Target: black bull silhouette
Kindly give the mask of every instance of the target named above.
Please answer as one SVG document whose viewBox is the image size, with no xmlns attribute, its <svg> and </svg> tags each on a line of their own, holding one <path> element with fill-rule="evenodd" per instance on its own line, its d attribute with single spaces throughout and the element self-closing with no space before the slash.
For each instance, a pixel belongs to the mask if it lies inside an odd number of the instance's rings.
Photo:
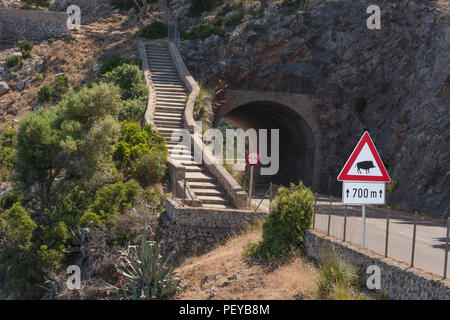
<svg viewBox="0 0 450 320">
<path fill-rule="evenodd" d="M 363 162 L 358 162 L 356 165 L 358 174 L 359 173 L 361 173 L 361 169 L 364 169 L 366 174 L 369 174 L 371 168 L 375 168 L 377 166 L 374 166 L 373 161 L 361 161 Z"/>
</svg>

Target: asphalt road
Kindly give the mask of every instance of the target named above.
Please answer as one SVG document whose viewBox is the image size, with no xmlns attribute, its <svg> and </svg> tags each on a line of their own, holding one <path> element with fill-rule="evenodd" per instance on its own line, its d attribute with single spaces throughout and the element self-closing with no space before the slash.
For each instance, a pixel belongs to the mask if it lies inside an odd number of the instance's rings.
<svg viewBox="0 0 450 320">
<path fill-rule="evenodd" d="M 366 206 L 366 221 L 365 244 L 366 248 L 384 255 L 385 251 L 386 225 L 386 218 L 389 212 L 390 219 L 388 256 L 406 263 L 411 264 L 412 245 L 414 217 L 397 210 L 390 209 L 374 206 Z M 446 226 L 423 219 L 417 219 L 414 267 L 421 269 L 439 276 L 443 276 L 446 239 Z M 361 206 L 348 206 L 346 236 L 346 241 L 361 246 Z M 345 208 L 340 199 L 332 199 L 332 211 L 329 235 L 339 239 L 343 239 Z M 318 195 L 316 206 L 316 218 L 315 229 L 326 233 L 328 224 L 329 197 Z M 263 211 L 268 211 L 268 200 L 264 200 L 260 206 Z M 259 204 L 260 200 L 253 199 L 254 206 Z M 450 266 L 447 266 L 447 277 L 450 277 Z"/>
</svg>

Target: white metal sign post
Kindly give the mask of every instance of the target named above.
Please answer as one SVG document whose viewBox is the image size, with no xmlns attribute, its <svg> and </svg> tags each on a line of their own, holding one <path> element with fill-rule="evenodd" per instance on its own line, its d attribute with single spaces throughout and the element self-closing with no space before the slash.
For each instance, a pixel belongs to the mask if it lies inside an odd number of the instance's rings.
<svg viewBox="0 0 450 320">
<path fill-rule="evenodd" d="M 252 210 L 251 205 L 252 205 L 253 179 L 253 172 L 254 166 L 255 166 L 260 163 L 260 157 L 258 152 L 254 151 L 250 151 L 246 156 L 246 161 L 247 163 L 250 167 L 250 177 L 249 196 L 249 210 Z"/>
<path fill-rule="evenodd" d="M 378 153 L 368 132 L 366 130 L 353 152 L 341 171 L 338 177 L 338 181 L 343 181 L 342 198 L 343 204 L 356 205 L 362 205 L 361 242 L 361 247 L 365 249 L 365 236 L 366 204 L 385 204 L 385 183 L 391 181 Z"/>
</svg>

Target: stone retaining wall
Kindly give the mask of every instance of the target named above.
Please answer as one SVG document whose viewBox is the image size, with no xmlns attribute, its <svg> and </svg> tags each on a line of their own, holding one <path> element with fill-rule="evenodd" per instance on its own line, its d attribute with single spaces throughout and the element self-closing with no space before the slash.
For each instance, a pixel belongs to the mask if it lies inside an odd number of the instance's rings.
<svg viewBox="0 0 450 320">
<path fill-rule="evenodd" d="M 313 258 L 320 261 L 322 252 L 336 252 L 345 259 L 349 263 L 358 267 L 364 284 L 366 283 L 367 277 L 366 270 L 368 266 L 373 265 L 379 266 L 381 271 L 381 287 L 380 294 L 391 299 L 400 300 L 431 300 L 450 300 L 450 279 L 442 280 L 442 278 L 420 270 L 411 267 L 404 263 L 395 261 L 390 258 L 386 258 L 369 250 L 359 248 L 354 245 L 347 243 L 328 237 L 317 231 L 311 230 L 306 233 L 304 243 L 307 254 Z"/>
<path fill-rule="evenodd" d="M 264 212 L 255 212 L 243 210 L 229 209 L 216 210 L 207 208 L 183 207 L 176 200 L 168 199 L 166 206 L 166 211 L 159 217 L 159 221 L 155 239 L 168 245 L 169 250 L 175 249 L 182 254 L 187 255 L 194 253 L 202 253 L 211 250 L 217 245 L 224 242 L 232 234 L 238 232 L 244 228 L 248 223 L 266 216 Z"/>
<path fill-rule="evenodd" d="M 238 231 L 246 226 L 250 222 L 267 216 L 267 214 L 263 212 L 256 212 L 247 210 L 229 209 L 221 209 L 219 210 L 211 208 L 195 207 L 183 207 L 177 204 L 175 200 L 168 199 L 166 205 L 167 216 L 177 225 L 195 227 L 227 229 L 229 232 Z"/>
<path fill-rule="evenodd" d="M 63 12 L 50 12 L 31 10 L 2 9 L 0 11 L 0 40 L 3 42 L 13 42 L 21 40 L 39 41 L 47 39 L 50 37 L 71 35 L 67 25 L 68 14 Z"/>
</svg>

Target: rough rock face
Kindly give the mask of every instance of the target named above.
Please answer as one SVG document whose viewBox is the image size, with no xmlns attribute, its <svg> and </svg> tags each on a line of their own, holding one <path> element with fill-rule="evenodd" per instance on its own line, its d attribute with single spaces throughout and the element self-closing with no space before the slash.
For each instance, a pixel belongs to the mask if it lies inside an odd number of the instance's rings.
<svg viewBox="0 0 450 320">
<path fill-rule="evenodd" d="M 376 2 L 381 9 L 381 30 L 370 30 L 366 27 L 367 7 L 373 3 L 367 0 L 358 1 L 346 0 L 326 1 L 318 0 L 308 6 L 289 10 L 273 0 L 263 13 L 252 12 L 257 4 L 252 4 L 243 10 L 248 13 L 240 25 L 226 28 L 225 38 L 213 35 L 205 39 L 182 41 L 181 51 L 188 67 L 197 79 L 213 87 L 222 79 L 229 87 L 238 89 L 266 90 L 310 94 L 317 99 L 316 110 L 323 136 L 321 192 L 336 192 L 341 189 L 336 177 L 364 130 L 369 130 L 393 181 L 388 198 L 389 203 L 399 208 L 427 213 L 437 217 L 447 217 L 449 213 L 450 157 L 449 103 L 450 93 L 450 46 L 449 5 L 443 1 L 427 1 L 411 0 L 393 1 L 381 0 Z M 199 18 L 187 18 L 188 2 L 172 0 L 172 13 L 184 29 L 197 23 L 214 23 L 214 13 L 205 13 Z"/>
</svg>

